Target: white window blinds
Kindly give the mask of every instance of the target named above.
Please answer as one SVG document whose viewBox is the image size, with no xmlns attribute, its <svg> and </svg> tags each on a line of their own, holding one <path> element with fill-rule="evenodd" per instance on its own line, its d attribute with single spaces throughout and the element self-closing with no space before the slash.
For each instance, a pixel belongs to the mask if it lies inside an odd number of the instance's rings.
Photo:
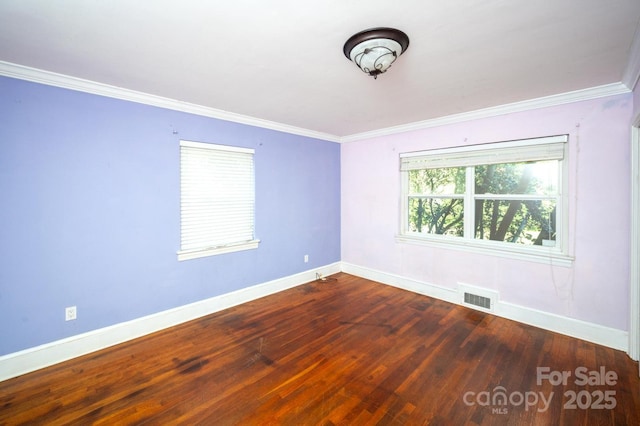
<svg viewBox="0 0 640 426">
<path fill-rule="evenodd" d="M 400 167 L 402 171 L 433 168 L 464 167 L 478 165 L 510 163 L 529 161 L 563 160 L 565 144 L 569 138 L 565 135 L 499 143 L 433 150 L 400 154 Z"/>
<path fill-rule="evenodd" d="M 222 252 L 235 250 L 223 250 L 226 248 L 254 242 L 254 150 L 188 141 L 180 141 L 181 243 L 179 255 L 193 252 L 212 251 L 223 249 Z"/>
</svg>

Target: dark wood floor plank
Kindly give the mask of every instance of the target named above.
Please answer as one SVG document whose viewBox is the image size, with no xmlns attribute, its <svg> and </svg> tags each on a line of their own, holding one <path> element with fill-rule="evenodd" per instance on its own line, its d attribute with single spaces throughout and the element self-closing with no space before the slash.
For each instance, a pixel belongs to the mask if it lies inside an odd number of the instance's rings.
<svg viewBox="0 0 640 426">
<path fill-rule="evenodd" d="M 336 281 L 314 282 L 235 307 L 132 341 L 0 383 L 0 424 L 103 424 L 330 425 L 440 425 L 588 424 L 623 425 L 640 424 L 640 382 L 637 365 L 622 352 L 348 275 L 336 274 Z M 555 371 L 569 371 L 574 375 L 578 366 L 597 372 L 603 366 L 619 375 L 615 386 L 577 385 L 573 376 L 566 384 L 537 383 L 536 367 L 547 367 Z M 615 391 L 615 409 L 568 409 L 566 392 L 587 392 L 592 399 L 595 391 Z M 552 398 L 544 411 L 541 403 L 529 407 L 507 401 L 506 405 L 497 404 L 496 393 L 502 390 L 508 396 L 530 392 Z M 485 405 L 480 395 L 488 396 L 491 403 Z"/>
</svg>

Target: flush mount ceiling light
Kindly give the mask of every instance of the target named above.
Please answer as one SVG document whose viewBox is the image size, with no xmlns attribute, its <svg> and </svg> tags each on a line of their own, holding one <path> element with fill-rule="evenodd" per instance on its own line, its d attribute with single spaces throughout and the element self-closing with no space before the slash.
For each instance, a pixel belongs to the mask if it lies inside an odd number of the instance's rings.
<svg viewBox="0 0 640 426">
<path fill-rule="evenodd" d="M 375 78 L 386 71 L 400 55 L 406 51 L 409 45 L 409 38 L 405 33 L 397 29 L 380 27 L 362 31 L 349 38 L 343 47 L 343 51 L 346 57 L 352 61 L 362 70 Z"/>
</svg>

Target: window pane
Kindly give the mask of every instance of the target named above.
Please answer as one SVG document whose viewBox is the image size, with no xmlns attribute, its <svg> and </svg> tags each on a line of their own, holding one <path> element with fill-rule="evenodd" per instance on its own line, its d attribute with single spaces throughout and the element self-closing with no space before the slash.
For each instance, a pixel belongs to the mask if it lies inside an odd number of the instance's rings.
<svg viewBox="0 0 640 426">
<path fill-rule="evenodd" d="M 254 155 L 253 150 L 187 141 L 180 141 L 180 251 L 195 251 L 240 244 L 254 239 Z"/>
<path fill-rule="evenodd" d="M 463 236 L 464 225 L 463 220 L 463 199 L 456 198 L 409 197 L 409 231 L 414 232 L 437 234 L 443 234 L 455 236 Z"/>
<path fill-rule="evenodd" d="M 536 245 L 555 246 L 556 232 L 556 200 L 476 200 L 475 237 L 479 239 L 485 239 L 508 242 L 526 245 Z"/>
<path fill-rule="evenodd" d="M 558 190 L 557 186 L 558 180 L 559 161 L 555 160 L 543 161 L 520 163 L 512 163 L 485 165 L 475 167 L 475 194 L 523 194 L 556 195 Z"/>
<path fill-rule="evenodd" d="M 435 195 L 452 194 L 463 194 L 465 190 L 465 167 L 460 167 L 456 168 L 447 168 L 431 169 L 409 170 L 409 192 L 412 194 L 431 194 Z"/>
</svg>

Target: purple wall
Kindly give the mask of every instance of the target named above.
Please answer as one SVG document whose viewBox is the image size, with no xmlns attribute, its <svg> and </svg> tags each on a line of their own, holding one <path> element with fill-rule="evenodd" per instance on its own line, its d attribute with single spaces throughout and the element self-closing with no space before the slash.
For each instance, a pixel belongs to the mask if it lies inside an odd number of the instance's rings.
<svg viewBox="0 0 640 426">
<path fill-rule="evenodd" d="M 340 146 L 335 143 L 12 79 L 0 77 L 0 349 L 2 355 L 136 318 L 340 261 Z M 175 257 L 179 246 L 179 139 L 255 148 L 256 172 L 256 236 L 262 241 L 258 249 L 181 262 Z M 78 320 L 64 322 L 64 307 L 78 306 Z M 305 254 L 309 254 L 309 263 L 302 262 Z"/>
<path fill-rule="evenodd" d="M 628 330 L 630 263 L 630 126 L 633 100 L 631 93 L 575 103 L 453 124 L 349 143 L 342 144 L 342 261 L 362 267 L 455 290 L 459 282 L 500 291 L 500 300 L 535 310 L 581 320 L 620 330 Z M 572 267 L 553 267 L 547 264 L 396 242 L 395 237 L 399 229 L 400 176 L 398 170 L 398 154 L 405 152 L 556 135 L 569 134 L 569 254 L 576 257 Z"/>
</svg>

